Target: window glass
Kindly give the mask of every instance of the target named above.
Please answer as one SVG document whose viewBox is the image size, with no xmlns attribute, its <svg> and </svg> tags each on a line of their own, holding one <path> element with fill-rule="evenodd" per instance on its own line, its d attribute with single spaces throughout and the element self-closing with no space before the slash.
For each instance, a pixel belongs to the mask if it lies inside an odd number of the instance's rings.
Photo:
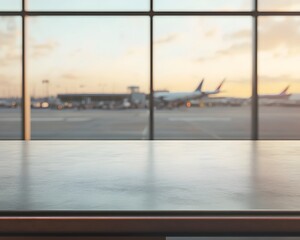
<svg viewBox="0 0 300 240">
<path fill-rule="evenodd" d="M 18 17 L 0 17 L 0 139 L 21 139 L 21 82 L 22 84 L 21 75 L 21 19 Z"/>
<path fill-rule="evenodd" d="M 300 1 L 298 0 L 260 0 L 259 3 L 259 9 L 263 11 L 299 11 L 300 9 Z"/>
<path fill-rule="evenodd" d="M 299 68 L 300 54 L 300 17 L 261 17 L 259 21 L 259 100 L 260 106 L 259 110 L 260 122 L 260 139 L 300 139 L 300 128 L 299 124 L 300 120 L 300 82 L 299 78 L 300 72 Z"/>
<path fill-rule="evenodd" d="M 21 10 L 21 0 L 0 0 L 0 11 L 17 11 Z"/>
<path fill-rule="evenodd" d="M 53 10 L 60 11 L 139 11 L 144 11 L 149 10 L 150 5 L 149 0 L 83 0 L 30 0 L 29 5 L 29 10 L 45 10 L 49 11 Z"/>
<path fill-rule="evenodd" d="M 160 139 L 249 139 L 251 122 L 250 111 L 252 51 L 251 44 L 251 17 L 155 17 L 155 46 L 154 50 L 155 88 L 154 98 L 155 104 L 155 138 Z"/>
<path fill-rule="evenodd" d="M 154 6 L 155 10 L 164 11 L 220 11 L 251 10 L 252 8 L 252 1 L 250 0 L 226 0 L 228 1 L 220 0 L 213 0 L 215 1 L 207 0 L 154 0 Z"/>
<path fill-rule="evenodd" d="M 29 34 L 27 64 L 27 71 L 31 86 L 32 106 L 32 139 L 148 139 L 148 116 L 149 64 L 149 25 L 149 17 L 34 17 L 29 19 Z"/>
</svg>

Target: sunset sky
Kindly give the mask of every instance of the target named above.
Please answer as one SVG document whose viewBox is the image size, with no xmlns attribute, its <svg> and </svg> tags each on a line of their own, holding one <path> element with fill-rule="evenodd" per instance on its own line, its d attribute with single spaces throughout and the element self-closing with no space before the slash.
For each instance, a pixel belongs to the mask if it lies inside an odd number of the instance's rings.
<svg viewBox="0 0 300 240">
<path fill-rule="evenodd" d="M 45 96 L 46 89 L 41 80 L 49 80 L 49 88 L 52 95 L 59 93 L 75 93 L 126 92 L 129 85 L 139 85 L 142 92 L 148 92 L 149 86 L 149 17 L 30 17 L 28 21 L 27 48 L 27 79 L 30 83 L 33 96 Z M 155 89 L 167 89 L 171 91 L 193 91 L 202 78 L 206 79 L 204 90 L 214 89 L 222 79 L 227 78 L 223 95 L 230 96 L 247 97 L 251 96 L 252 40 L 252 21 L 250 17 L 155 17 L 154 22 L 154 65 Z M 300 17 L 260 17 L 259 22 L 259 69 L 261 93 L 278 93 L 287 85 L 291 85 L 290 92 L 300 93 L 299 65 L 300 59 Z M 17 17 L 0 17 L 0 97 L 19 96 L 21 77 L 21 32 L 21 19 Z M 43 0 L 30 0 L 29 10 L 149 10 L 149 3 L 145 0 Z M 252 3 L 247 0 L 225 1 L 221 0 L 156 0 L 155 10 L 250 10 Z M 260 0 L 261 10 L 300 10 L 299 0 Z M 18 10 L 17 0 L 0 0 L 0 10 Z"/>
</svg>

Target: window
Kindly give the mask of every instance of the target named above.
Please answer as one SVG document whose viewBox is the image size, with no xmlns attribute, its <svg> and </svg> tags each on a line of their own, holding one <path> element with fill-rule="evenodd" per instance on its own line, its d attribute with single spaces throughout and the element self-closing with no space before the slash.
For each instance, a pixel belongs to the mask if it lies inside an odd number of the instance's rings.
<svg viewBox="0 0 300 240">
<path fill-rule="evenodd" d="M 205 16 L 174 16 L 168 17 L 155 17 L 154 26 L 155 39 L 154 52 L 154 70 L 155 76 L 154 80 L 155 100 L 155 139 L 251 139 L 251 68 L 252 62 L 251 17 L 238 17 L 218 16 L 213 18 Z M 197 98 L 196 88 L 203 82 L 201 91 L 204 96 Z M 172 93 L 164 98 L 162 90 L 168 90 Z"/>
<path fill-rule="evenodd" d="M 22 46 L 21 39 L 21 17 L 0 16 L 0 139 L 21 139 L 21 112 L 22 96 L 21 57 L 22 52 L 21 50 Z"/>
<path fill-rule="evenodd" d="M 31 39 L 28 43 L 27 68 L 27 78 L 30 79 L 32 106 L 31 114 L 32 134 L 32 139 L 148 139 L 148 120 L 149 112 L 147 108 L 146 97 L 149 91 L 149 18 L 142 16 L 138 17 L 132 16 L 82 16 L 56 17 L 31 17 L 28 23 L 31 27 L 28 32 Z M 131 86 L 137 86 L 136 93 L 131 93 Z"/>
<path fill-rule="evenodd" d="M 300 101 L 300 82 L 299 77 L 300 71 L 298 65 L 300 58 L 300 50 L 299 46 L 300 34 L 300 17 L 261 17 L 259 23 L 259 105 L 259 110 L 260 135 L 261 139 L 300 139 L 299 129 L 300 115 L 299 111 Z"/>
<path fill-rule="evenodd" d="M 259 9 L 263 11 L 299 11 L 300 9 L 300 4 L 299 0 L 260 0 L 259 3 Z"/>
<path fill-rule="evenodd" d="M 228 1 L 220 0 L 213 0 L 215 1 L 205 0 L 200 1 L 198 0 L 154 0 L 154 9 L 158 11 L 248 11 L 252 9 L 252 4 L 251 0 L 226 0 Z"/>
<path fill-rule="evenodd" d="M 20 11 L 22 7 L 21 6 L 21 0 L 0 0 L 0 11 Z"/>
<path fill-rule="evenodd" d="M 85 1 L 79 0 L 30 0 L 28 5 L 28 9 L 34 11 L 148 11 L 150 5 L 148 0 L 125 0 L 127 1 L 121 0 L 83 0 Z"/>
<path fill-rule="evenodd" d="M 234 139 L 299 139 L 299 96 L 300 92 L 297 65 L 299 54 L 298 47 L 299 1 L 263 0 L 198 1 L 194 0 L 85 0 L 26 0 L 26 6 L 20 6 L 23 1 L 9 0 L 0 0 L 0 34 L 5 37 L 0 38 L 0 89 L 0 122 L 0 139 L 19 139 L 22 133 L 24 139 Z"/>
</svg>

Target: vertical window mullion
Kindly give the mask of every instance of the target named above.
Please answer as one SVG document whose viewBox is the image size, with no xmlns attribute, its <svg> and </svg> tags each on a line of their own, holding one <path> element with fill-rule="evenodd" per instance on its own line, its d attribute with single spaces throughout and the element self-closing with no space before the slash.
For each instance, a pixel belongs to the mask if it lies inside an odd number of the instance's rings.
<svg viewBox="0 0 300 240">
<path fill-rule="evenodd" d="M 154 15 L 153 4 L 153 0 L 150 0 L 150 15 L 149 13 L 150 19 L 150 91 L 149 102 L 150 112 L 149 117 L 150 115 L 149 122 L 150 123 L 149 130 L 149 138 L 150 140 L 154 140 L 154 97 L 154 91 L 153 80 L 154 82 L 153 75 L 154 77 L 153 68 L 153 51 L 154 45 L 153 47 L 154 42 L 153 35 L 153 19 Z"/>
<path fill-rule="evenodd" d="M 31 138 L 31 125 L 30 110 L 31 112 L 30 105 L 31 105 L 30 100 L 30 92 L 28 83 L 26 80 L 26 4 L 27 0 L 22 0 L 22 96 L 23 100 L 22 109 L 22 139 L 25 140 L 30 140 Z"/>
<path fill-rule="evenodd" d="M 252 80 L 252 114 L 251 112 L 252 120 L 251 118 L 252 125 L 251 129 L 252 135 L 252 140 L 258 140 L 259 138 L 259 132 L 258 117 L 259 119 L 258 112 L 258 0 L 252 0 L 254 1 L 253 18 L 253 64 L 252 69 L 253 67 Z"/>
</svg>

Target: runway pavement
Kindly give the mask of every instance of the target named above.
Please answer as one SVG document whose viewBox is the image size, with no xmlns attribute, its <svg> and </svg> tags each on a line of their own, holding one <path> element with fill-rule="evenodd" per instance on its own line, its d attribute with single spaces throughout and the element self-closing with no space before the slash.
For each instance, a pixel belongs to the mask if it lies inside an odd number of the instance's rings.
<svg viewBox="0 0 300 240">
<path fill-rule="evenodd" d="M 64 110 L 60 111 L 54 110 L 47 110 L 32 109 L 32 138 L 35 139 L 100 139 L 108 139 L 133 140 L 148 139 L 149 133 L 149 111 L 145 109 L 125 110 Z M 211 140 L 226 139 L 235 140 L 250 139 L 251 135 L 251 108 L 249 106 L 237 107 L 183 108 L 168 110 L 155 110 L 155 139 L 207 139 Z M 300 139 L 300 112 L 298 107 L 276 107 L 270 106 L 260 108 L 260 137 L 263 139 Z M 21 137 L 21 113 L 20 109 L 0 109 L 0 139 L 17 139 Z"/>
</svg>

